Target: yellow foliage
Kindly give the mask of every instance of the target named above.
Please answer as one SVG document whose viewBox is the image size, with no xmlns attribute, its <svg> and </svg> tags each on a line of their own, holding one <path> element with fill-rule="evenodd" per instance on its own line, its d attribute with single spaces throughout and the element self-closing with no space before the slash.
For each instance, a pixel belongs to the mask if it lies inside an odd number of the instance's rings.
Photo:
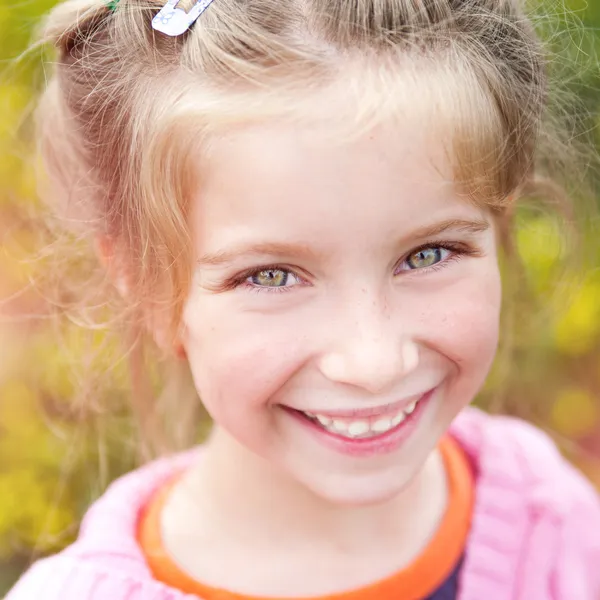
<svg viewBox="0 0 600 600">
<path fill-rule="evenodd" d="M 556 397 L 552 407 L 551 415 L 552 421 L 557 430 L 568 437 L 579 438 L 592 433 L 600 426 L 600 417 L 598 405 L 598 398 L 594 398 L 590 393 L 585 390 L 578 388 L 569 388 L 561 391 Z"/>
<path fill-rule="evenodd" d="M 583 283 L 577 282 L 577 273 L 568 280 L 556 281 L 556 270 L 563 256 L 563 244 L 560 232 L 560 225 L 556 219 L 546 215 L 542 215 L 524 222 L 517 231 L 517 243 L 520 256 L 530 276 L 536 293 L 551 305 L 553 316 L 551 326 L 551 340 L 556 350 L 569 355 L 582 355 L 592 350 L 600 335 L 600 278 L 590 275 Z M 560 289 L 555 288 L 560 284 Z"/>
<path fill-rule="evenodd" d="M 0 438 L 0 454 L 3 458 L 3 470 L 0 474 L 0 489 L 4 490 L 0 496 L 0 558 L 13 552 L 12 539 L 16 534 L 20 543 L 31 548 L 37 545 L 42 551 L 57 548 L 57 539 L 72 522 L 75 516 L 70 508 L 72 502 L 58 502 L 57 492 L 62 464 L 64 460 L 66 448 L 50 430 L 42 418 L 37 394 L 22 381 L 13 380 L 4 383 L 0 388 L 0 421 L 3 432 Z"/>
<path fill-rule="evenodd" d="M 0 6 L 0 34 L 4 38 L 4 34 L 7 28 L 10 26 L 11 22 L 9 10 L 10 7 L 5 5 L 6 6 Z"/>
<path fill-rule="evenodd" d="M 33 204 L 37 203 L 37 186 L 35 172 L 36 166 L 30 162 L 26 162 L 22 164 L 21 176 L 18 180 L 17 185 L 17 192 L 20 198 L 29 203 Z"/>
<path fill-rule="evenodd" d="M 23 110 L 30 100 L 31 94 L 30 90 L 26 87 L 17 83 L 4 83 L 0 88 L 0 181 L 13 182 L 21 170 L 21 160 L 15 150 L 16 129 L 20 121 Z M 11 194 L 5 191 L 0 197 L 0 203 L 12 201 Z M 0 26 L 1 24 L 3 11 L 0 11 Z"/>
<path fill-rule="evenodd" d="M 24 109 L 30 101 L 31 96 L 31 92 L 29 88 L 23 85 L 13 82 L 0 84 L 0 136 L 7 141 L 14 140 L 15 136 L 15 127 L 20 121 Z"/>
<path fill-rule="evenodd" d="M 0 558 L 8 557 L 14 551 L 11 540 L 11 534 L 17 533 L 18 540 L 21 545 L 32 548 L 36 547 L 43 552 L 54 550 L 65 542 L 65 533 L 72 524 L 75 517 L 64 502 L 58 503 L 57 489 L 58 485 L 55 473 L 47 473 L 45 478 L 33 462 L 27 467 L 14 468 L 4 473 L 0 473 L 0 488 L 3 492 L 0 496 Z"/>
<path fill-rule="evenodd" d="M 2 288 L 10 290 L 10 292 L 17 292 L 24 289 L 30 279 L 35 272 L 36 266 L 31 260 L 34 244 L 34 237 L 31 232 L 24 229 L 10 231 L 3 236 L 3 243 L 0 252 L 0 272 L 2 280 Z"/>
<path fill-rule="evenodd" d="M 556 348 L 563 353 L 575 356 L 585 354 L 591 350 L 600 336 L 600 281 L 590 277 L 585 282 L 572 292 L 568 308 L 560 315 L 556 319 L 553 326 L 553 337 Z"/>
<path fill-rule="evenodd" d="M 546 215 L 542 215 L 524 222 L 517 228 L 516 239 L 518 252 L 525 267 L 532 277 L 535 288 L 539 292 L 543 292 L 551 281 L 553 271 L 561 257 L 563 252 L 560 230 L 556 219 Z"/>
<path fill-rule="evenodd" d="M 0 456 L 10 459 L 9 465 L 30 464 L 40 467 L 58 468 L 64 456 L 65 449 L 56 436 L 52 432 L 42 417 L 38 396 L 33 390 L 22 381 L 13 380 L 4 383 L 0 388 L 0 422 L 3 429 L 3 434 L 0 438 Z"/>
<path fill-rule="evenodd" d="M 44 369 L 36 371 L 39 387 L 48 394 L 68 404 L 76 399 L 78 391 L 91 385 L 98 392 L 109 387 L 117 387 L 122 384 L 127 375 L 124 351 L 110 332 L 101 329 L 93 331 L 83 328 L 75 324 L 69 323 L 58 332 L 49 331 L 37 339 L 36 343 L 31 346 L 31 357 L 38 364 L 44 364 Z M 91 378 L 100 379 L 98 383 L 91 382 Z"/>
<path fill-rule="evenodd" d="M 54 398 L 58 398 L 67 402 L 74 396 L 74 389 L 69 358 L 69 353 L 62 349 L 57 349 L 56 337 L 50 335 L 46 335 L 41 337 L 33 347 L 31 353 L 33 361 L 37 364 L 43 364 L 44 368 L 37 373 L 39 387 Z"/>
</svg>

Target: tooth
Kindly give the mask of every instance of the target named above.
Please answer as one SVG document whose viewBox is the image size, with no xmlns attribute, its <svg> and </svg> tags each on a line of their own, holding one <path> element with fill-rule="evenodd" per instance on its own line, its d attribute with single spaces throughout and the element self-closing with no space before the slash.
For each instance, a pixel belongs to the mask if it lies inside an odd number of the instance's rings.
<svg viewBox="0 0 600 600">
<path fill-rule="evenodd" d="M 334 430 L 335 430 L 339 432 L 346 432 L 348 428 L 346 423 L 342 421 L 338 420 L 334 420 L 332 424 Z"/>
<path fill-rule="evenodd" d="M 407 414 L 411 414 L 414 410 L 416 406 L 417 402 L 418 401 L 415 401 L 413 402 L 403 411 Z"/>
<path fill-rule="evenodd" d="M 332 421 L 329 417 L 322 416 L 320 415 L 316 415 L 316 419 L 318 420 L 321 425 L 326 426 L 330 425 Z"/>
<path fill-rule="evenodd" d="M 401 412 L 396 416 L 392 418 L 392 426 L 394 426 L 394 427 L 398 425 L 405 419 L 405 415 Z"/>
<path fill-rule="evenodd" d="M 365 421 L 356 421 L 351 423 L 348 427 L 348 431 L 351 436 L 356 436 L 363 435 L 369 431 L 369 424 Z"/>
<path fill-rule="evenodd" d="M 384 432 L 388 430 L 392 427 L 392 421 L 387 418 L 383 418 L 378 420 L 371 424 L 370 429 L 375 432 L 380 433 Z"/>
</svg>

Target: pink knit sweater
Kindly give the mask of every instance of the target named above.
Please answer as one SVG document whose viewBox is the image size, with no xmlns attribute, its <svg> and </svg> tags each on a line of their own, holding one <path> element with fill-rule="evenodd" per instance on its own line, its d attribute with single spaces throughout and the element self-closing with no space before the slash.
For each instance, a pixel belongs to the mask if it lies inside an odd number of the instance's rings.
<svg viewBox="0 0 600 600">
<path fill-rule="evenodd" d="M 545 435 L 522 421 L 504 417 L 491 417 L 476 409 L 467 409 L 456 419 L 451 431 L 472 460 L 477 482 L 475 512 L 460 581 L 459 600 L 600 600 L 600 500 L 590 484 L 561 458 L 554 446 Z M 195 596 L 186 595 L 153 579 L 135 537 L 137 516 L 152 494 L 174 469 L 191 463 L 199 450 L 154 462 L 114 482 L 102 498 L 91 507 L 83 521 L 78 541 L 59 554 L 34 564 L 4 600 L 192 600 Z"/>
</svg>

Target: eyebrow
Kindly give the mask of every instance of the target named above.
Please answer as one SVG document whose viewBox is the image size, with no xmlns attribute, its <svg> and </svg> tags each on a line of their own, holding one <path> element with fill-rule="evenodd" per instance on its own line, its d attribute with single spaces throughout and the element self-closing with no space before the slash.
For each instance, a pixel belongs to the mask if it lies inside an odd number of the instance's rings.
<svg viewBox="0 0 600 600">
<path fill-rule="evenodd" d="M 292 244 L 284 242 L 261 242 L 259 243 L 245 244 L 225 250 L 220 250 L 213 253 L 206 253 L 199 258 L 197 262 L 198 266 L 210 266 L 215 267 L 230 264 L 240 257 L 274 255 L 283 255 L 308 260 L 317 258 L 320 254 L 306 244 Z M 424 226 L 410 233 L 406 239 L 421 239 L 434 237 L 450 231 L 455 231 L 472 234 L 476 234 L 486 231 L 491 226 L 487 220 L 448 219 L 435 224 Z"/>
</svg>

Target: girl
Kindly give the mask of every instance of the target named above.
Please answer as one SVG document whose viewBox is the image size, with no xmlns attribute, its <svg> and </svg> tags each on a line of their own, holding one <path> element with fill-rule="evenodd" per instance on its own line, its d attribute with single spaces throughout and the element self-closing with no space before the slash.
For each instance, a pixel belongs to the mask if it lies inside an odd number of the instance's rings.
<svg viewBox="0 0 600 600">
<path fill-rule="evenodd" d="M 516 419 L 491 417 L 467 407 L 484 382 L 497 348 L 501 293 L 498 260 L 514 206 L 538 175 L 535 159 L 547 92 L 543 55 L 530 24 L 514 0 L 207 0 L 182 7 L 172 0 L 162 7 L 153 0 L 68 0 L 51 12 L 47 35 L 58 47 L 59 59 L 40 108 L 42 147 L 53 193 L 65 201 L 68 217 L 88 225 L 113 282 L 160 347 L 187 359 L 198 392 L 216 427 L 203 447 L 155 462 L 115 482 L 87 514 L 75 545 L 33 566 L 9 595 L 8 600 L 149 600 L 278 598 L 488 600 L 595 600 L 600 592 L 600 503 L 591 486 L 563 460 L 544 434 Z"/>
</svg>

